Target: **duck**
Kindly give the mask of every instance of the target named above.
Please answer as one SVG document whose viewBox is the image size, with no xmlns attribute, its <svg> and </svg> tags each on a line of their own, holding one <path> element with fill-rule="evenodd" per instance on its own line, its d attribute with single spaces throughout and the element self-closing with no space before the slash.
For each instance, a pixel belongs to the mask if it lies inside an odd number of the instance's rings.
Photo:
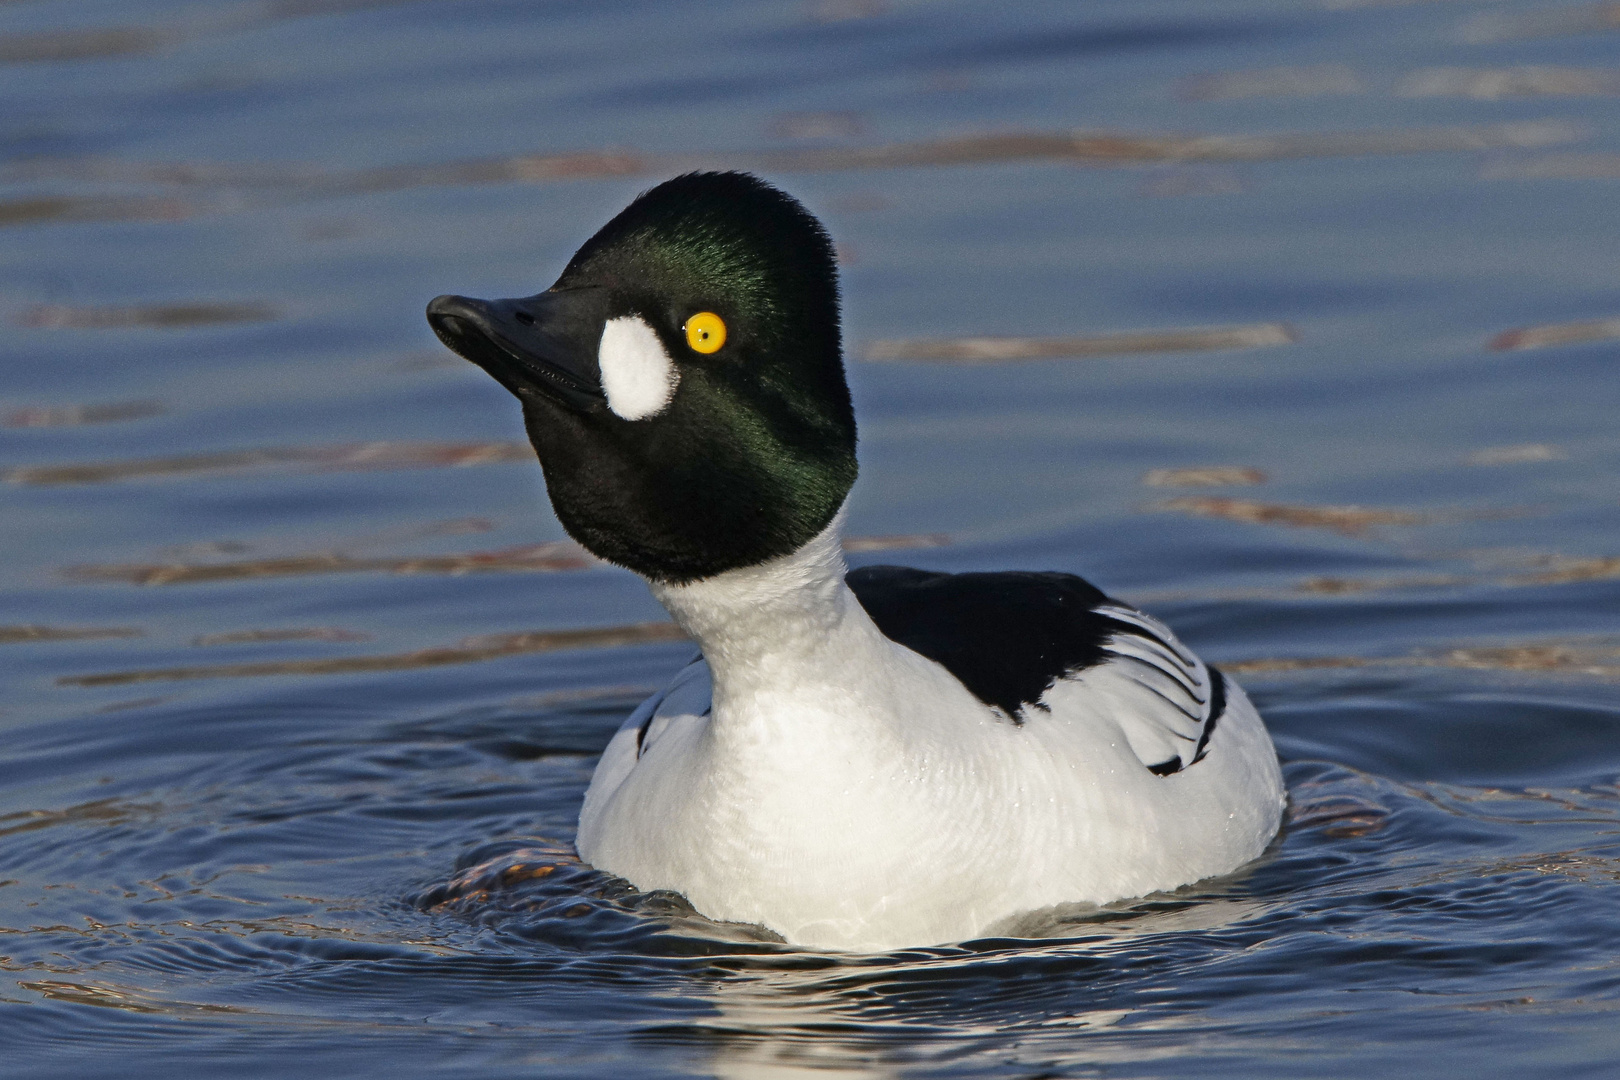
<svg viewBox="0 0 1620 1080">
<path fill-rule="evenodd" d="M 845 502 L 857 475 L 855 414 L 843 363 L 837 266 L 830 234 L 798 200 L 750 173 L 701 171 L 678 176 L 645 191 L 580 246 L 548 290 L 513 300 L 440 295 L 426 309 L 435 336 L 516 396 L 556 515 L 567 533 L 597 557 L 638 574 L 699 651 L 665 688 L 634 710 L 604 748 L 582 802 L 575 845 L 582 861 L 646 891 L 672 890 L 709 919 L 758 925 L 797 947 L 877 952 L 954 943 L 1003 932 L 1029 913 L 1132 899 L 1230 873 L 1261 857 L 1278 831 L 1286 797 L 1274 744 L 1242 688 L 1188 649 L 1168 626 L 1070 573 L 1030 570 L 947 573 L 888 565 L 847 568 L 841 544 Z"/>
</svg>

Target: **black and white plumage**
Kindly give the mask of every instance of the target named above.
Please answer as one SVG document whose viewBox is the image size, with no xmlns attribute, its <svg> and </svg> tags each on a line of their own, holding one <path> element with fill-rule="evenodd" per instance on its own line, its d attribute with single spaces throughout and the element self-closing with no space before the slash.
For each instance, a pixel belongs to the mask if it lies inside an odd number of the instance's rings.
<svg viewBox="0 0 1620 1080">
<path fill-rule="evenodd" d="M 1058 680 L 1082 678 L 1087 670 L 1105 665 L 1163 699 L 1171 707 L 1151 715 L 1131 714 L 1123 724 L 1132 750 L 1151 773 L 1166 777 L 1200 760 L 1225 707 L 1225 678 L 1186 649 L 1164 623 L 1109 598 L 1078 576 L 1052 572 L 941 573 L 896 566 L 869 566 L 847 573 L 846 582 L 883 636 L 941 665 L 978 699 L 1012 724 L 1024 724 L 1029 709 L 1038 717 L 1051 710 L 1041 702 Z M 636 733 L 636 757 L 650 746 L 672 715 L 708 716 L 711 706 L 707 667 L 700 652 L 665 691 L 651 696 L 624 724 Z"/>
<path fill-rule="evenodd" d="M 1132 747 L 1155 774 L 1169 775 L 1198 760 L 1225 705 L 1224 678 L 1184 648 L 1162 622 L 1107 597 L 1087 581 L 1071 574 L 1025 571 L 947 574 L 893 566 L 871 566 L 847 574 L 848 585 L 885 636 L 944 666 L 979 699 L 1016 723 L 1023 723 L 1026 709 L 1048 711 L 1040 702 L 1054 683 L 1105 663 L 1119 666 L 1122 673 L 1162 697 L 1176 712 L 1132 734 Z"/>
<path fill-rule="evenodd" d="M 1285 794 L 1270 737 L 1242 690 L 1196 658 L 1165 625 L 1069 574 L 1029 572 L 943 574 L 898 567 L 845 568 L 840 507 L 854 478 L 854 420 L 841 368 L 835 270 L 825 232 L 797 203 L 757 180 L 736 174 L 690 174 L 651 190 L 585 244 L 550 291 L 517 301 L 439 297 L 428 314 L 443 341 L 489 371 L 519 397 L 561 521 L 591 551 L 639 572 L 702 653 L 631 716 L 604 751 L 582 806 L 577 844 L 583 859 L 644 889 L 676 889 L 710 918 L 760 923 L 801 944 L 880 949 L 967 939 L 1023 912 L 1069 901 L 1104 902 L 1177 886 L 1233 869 L 1259 855 L 1277 830 Z"/>
</svg>

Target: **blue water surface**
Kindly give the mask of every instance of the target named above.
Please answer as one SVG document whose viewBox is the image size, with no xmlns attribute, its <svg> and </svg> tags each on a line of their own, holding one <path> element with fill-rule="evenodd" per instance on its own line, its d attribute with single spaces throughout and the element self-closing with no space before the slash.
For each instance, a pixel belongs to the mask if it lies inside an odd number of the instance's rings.
<svg viewBox="0 0 1620 1080">
<path fill-rule="evenodd" d="M 1610 1077 L 1620 1070 L 1620 379 L 1620 37 L 1610 5 L 1548 0 L 1108 0 L 974 4 L 952 0 L 548 0 L 10 0 L 0 13 L 0 923 L 0 1073 L 27 1077 L 198 1076 Z M 800 950 L 579 866 L 571 837 L 595 757 L 627 711 L 690 656 L 637 578 L 581 557 L 553 518 L 510 396 L 434 342 L 421 310 L 433 294 L 524 295 L 548 285 L 576 246 L 640 189 L 693 167 L 749 167 L 803 199 L 838 241 L 863 470 L 848 511 L 853 563 L 1070 570 L 1154 612 L 1249 689 L 1274 732 L 1292 797 L 1285 833 L 1258 864 L 1175 893 L 1036 916 L 1011 937 L 871 957 Z M 1066 338 L 1214 329 L 1251 333 L 1249 347 L 1073 345 L 1069 354 L 991 364 L 880 360 L 915 338 Z"/>
</svg>

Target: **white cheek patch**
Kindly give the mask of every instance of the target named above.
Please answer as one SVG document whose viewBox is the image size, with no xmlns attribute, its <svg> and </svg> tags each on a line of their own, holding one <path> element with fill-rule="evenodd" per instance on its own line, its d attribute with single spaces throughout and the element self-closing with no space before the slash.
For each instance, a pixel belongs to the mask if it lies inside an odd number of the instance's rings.
<svg viewBox="0 0 1620 1080">
<path fill-rule="evenodd" d="M 599 364 L 602 384 L 610 411 L 627 420 L 640 420 L 656 415 L 668 405 L 679 382 L 679 372 L 652 328 L 639 317 L 625 316 L 609 320 L 604 327 L 599 348 Z"/>
</svg>

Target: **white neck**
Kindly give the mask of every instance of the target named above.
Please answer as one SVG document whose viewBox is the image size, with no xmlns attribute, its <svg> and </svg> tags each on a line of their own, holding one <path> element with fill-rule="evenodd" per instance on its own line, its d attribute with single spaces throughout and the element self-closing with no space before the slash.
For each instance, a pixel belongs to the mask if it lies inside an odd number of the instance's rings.
<svg viewBox="0 0 1620 1080">
<path fill-rule="evenodd" d="M 843 580 L 846 570 L 840 540 L 844 513 L 840 512 L 823 532 L 794 552 L 752 567 L 745 567 L 679 586 L 649 582 L 652 592 L 682 628 L 698 642 L 713 674 L 717 700 L 747 693 L 779 678 L 783 666 L 805 674 L 828 644 L 853 628 L 858 635 L 872 625 Z"/>
</svg>

